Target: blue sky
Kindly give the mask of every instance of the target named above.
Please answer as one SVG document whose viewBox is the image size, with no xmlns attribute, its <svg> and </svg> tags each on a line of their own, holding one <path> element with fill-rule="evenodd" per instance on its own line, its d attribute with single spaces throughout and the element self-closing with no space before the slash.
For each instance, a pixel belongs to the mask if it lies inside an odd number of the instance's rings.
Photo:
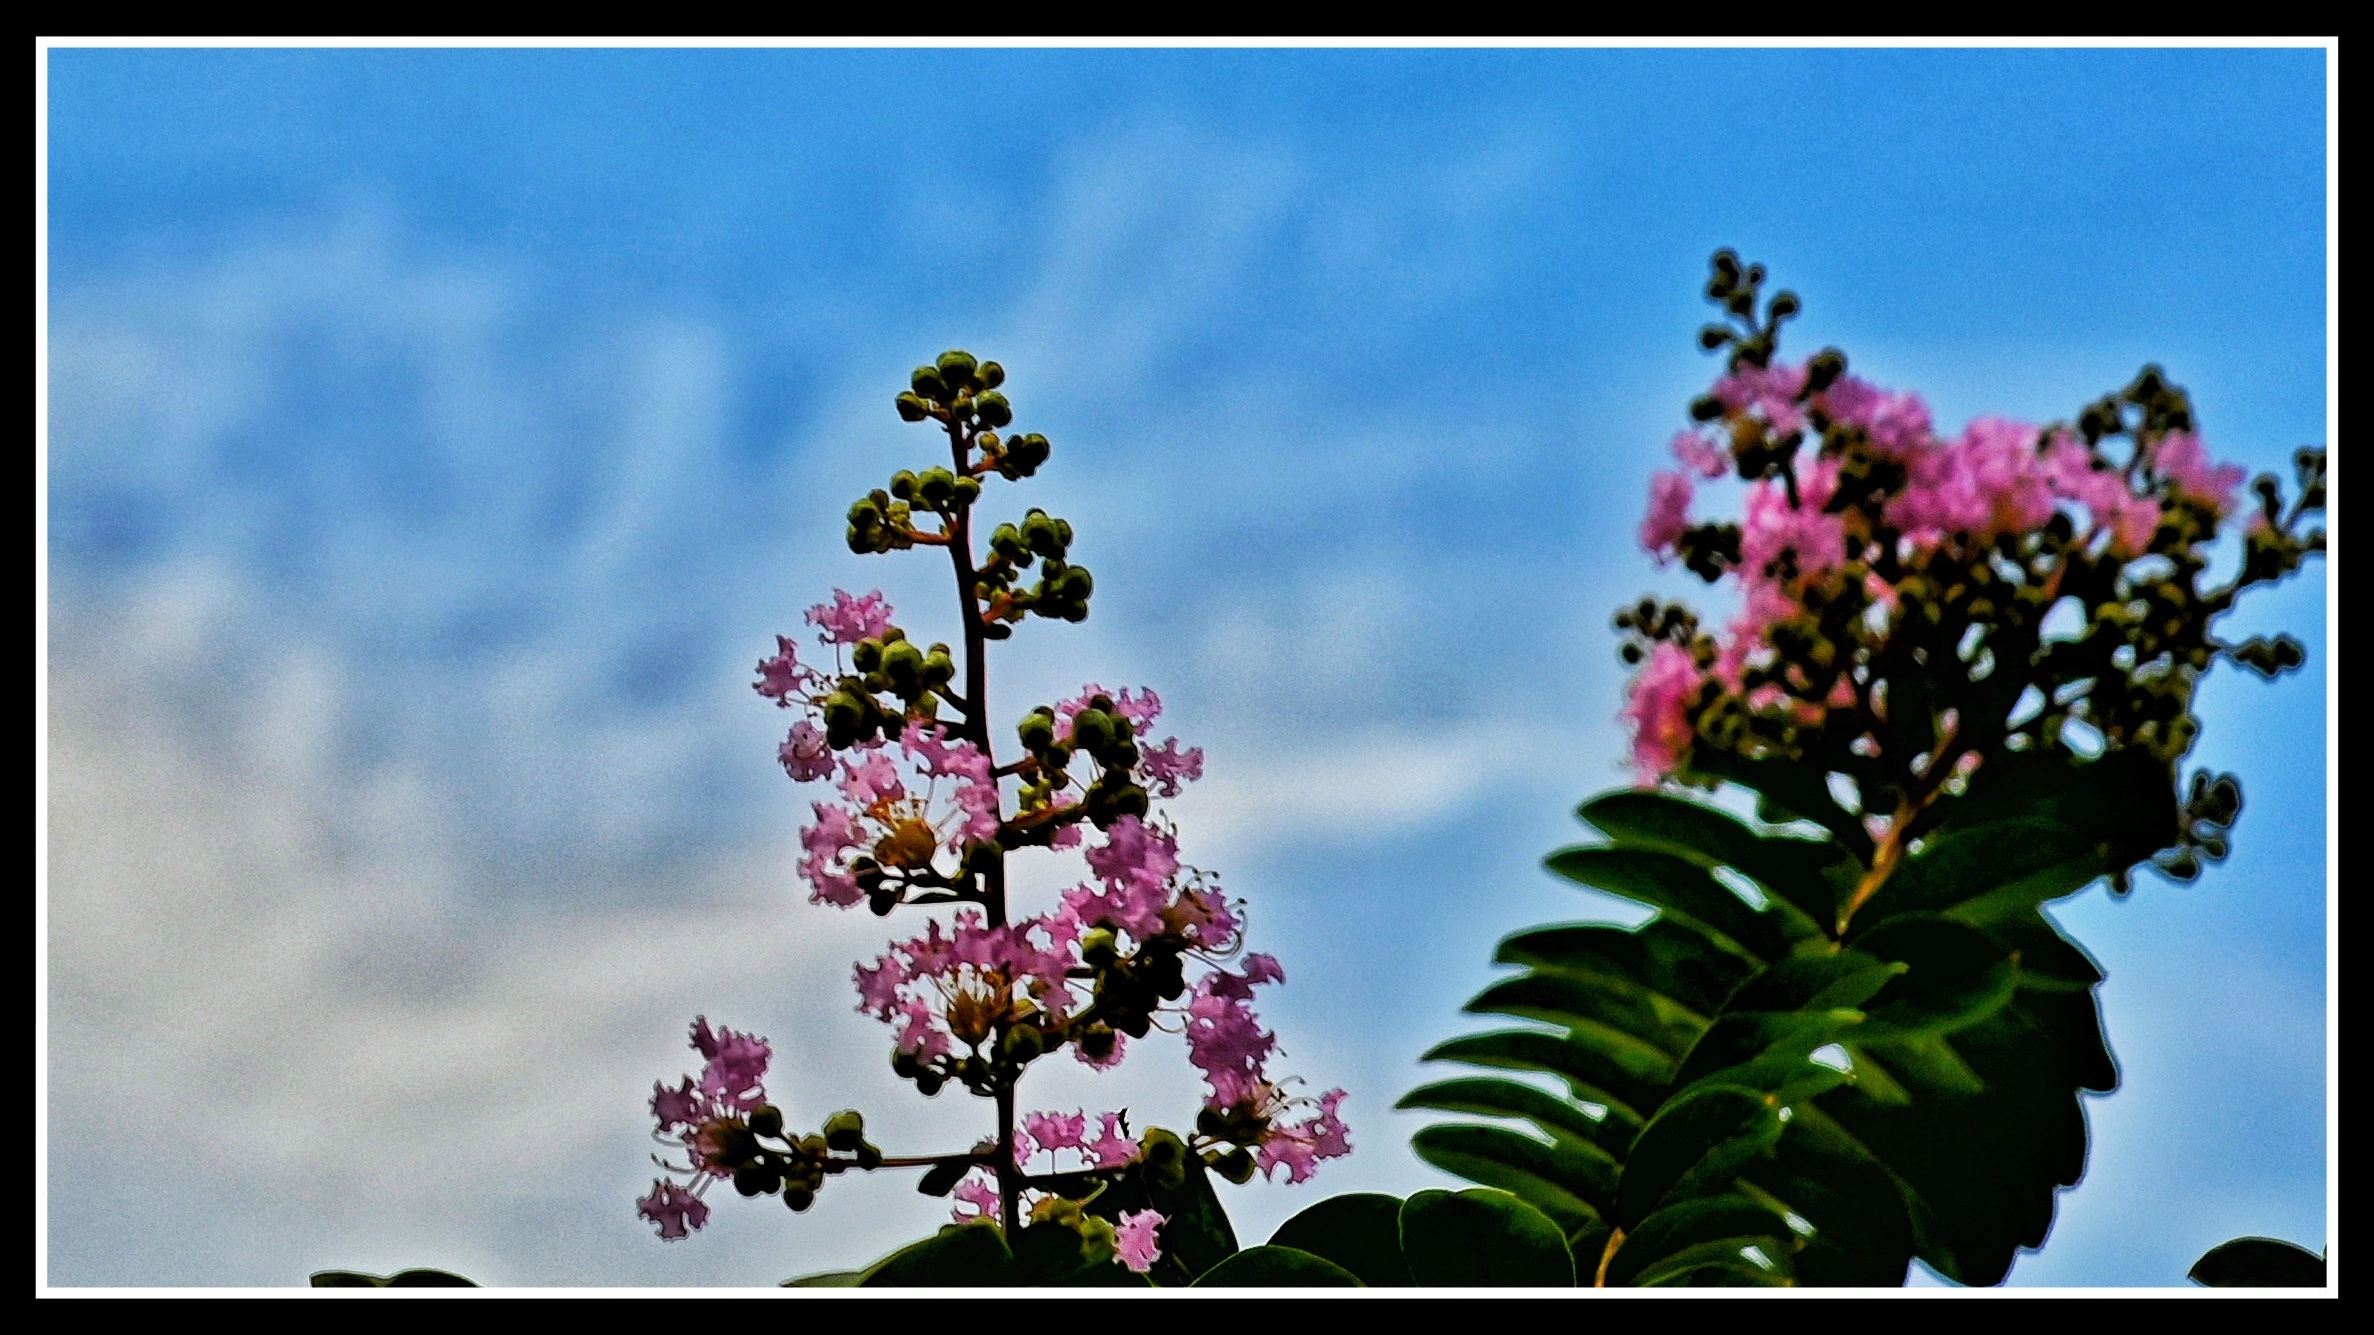
<svg viewBox="0 0 2374 1335">
<path fill-rule="evenodd" d="M 998 667 L 1005 714 L 1086 680 L 1154 684 L 1211 774 L 1177 809 L 1188 857 L 1224 873 L 1292 980 L 1265 1007 L 1300 1073 L 1350 1090 L 1357 1152 L 1316 1189 L 1430 1185 L 1391 1107 L 1517 927 L 1614 911 L 1540 871 L 1581 797 L 1624 780 L 1610 610 L 1643 591 L 1688 592 L 1632 545 L 1649 471 L 1712 367 L 1693 347 L 1705 255 L 1731 244 L 1806 297 L 1797 346 L 1842 345 L 1862 375 L 1926 393 L 1941 419 L 2063 416 L 2153 359 L 2194 392 L 2214 453 L 2264 468 L 2327 436 L 2324 52 L 66 51 L 50 53 L 50 1268 L 56 1283 L 280 1284 L 318 1267 L 448 1264 L 506 1283 L 736 1283 L 856 1262 L 930 1225 L 935 1206 L 892 1182 L 838 1186 L 809 1217 L 731 1207 L 695 1242 L 662 1248 L 633 1218 L 648 1081 L 682 1069 L 681 1025 L 697 1011 L 774 1037 L 798 1111 L 859 1104 L 912 1137 L 967 1135 L 973 1109 L 915 1102 L 883 1067 L 881 1030 L 850 1012 L 846 968 L 884 932 L 801 902 L 789 869 L 802 806 L 770 758 L 781 720 L 745 689 L 758 653 L 836 584 L 937 613 L 945 577 L 924 557 L 852 558 L 838 541 L 846 502 L 927 449 L 887 408 L 909 367 L 952 345 L 1002 360 L 1021 416 L 1057 453 L 1016 501 L 1069 516 L 1099 583 L 1091 621 L 1019 640 Z M 2172 1284 L 2205 1246 L 2243 1232 L 2325 1240 L 2325 576 L 2321 564 L 2232 620 L 2305 639 L 2311 664 L 2277 684 L 2214 678 L 2198 762 L 2242 774 L 2249 801 L 2233 859 L 2196 885 L 2079 896 L 2059 913 L 2111 974 L 2103 998 L 2125 1088 L 2091 1104 L 2093 1163 L 2013 1283 Z M 1120 1085 L 1055 1091 L 1155 1115 L 1193 1096 L 1176 1054 L 1148 1052 Z M 1257 1186 L 1231 1202 L 1256 1237 L 1315 1190 Z"/>
</svg>

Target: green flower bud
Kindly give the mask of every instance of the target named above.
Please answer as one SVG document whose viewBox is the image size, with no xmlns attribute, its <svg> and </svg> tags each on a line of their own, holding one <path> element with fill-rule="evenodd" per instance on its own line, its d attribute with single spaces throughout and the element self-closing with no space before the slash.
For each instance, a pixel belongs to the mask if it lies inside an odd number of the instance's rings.
<svg viewBox="0 0 2374 1335">
<path fill-rule="evenodd" d="M 980 483 L 976 479 L 966 476 L 956 478 L 953 485 L 953 499 L 958 507 L 969 506 L 979 499 L 981 488 Z"/>
<path fill-rule="evenodd" d="M 1256 1167 L 1254 1156 L 1246 1149 L 1239 1147 L 1217 1158 L 1211 1165 L 1213 1171 L 1233 1184 L 1242 1185 L 1248 1182 L 1254 1174 Z"/>
<path fill-rule="evenodd" d="M 829 1117 L 823 1124 L 823 1137 L 827 1148 L 841 1152 L 853 1152 L 863 1140 L 863 1117 L 856 1110 L 842 1110 Z"/>
<path fill-rule="evenodd" d="M 1080 939 L 1081 959 L 1088 967 L 1101 969 L 1111 964 L 1117 957 L 1117 938 L 1111 930 L 1100 927 L 1089 930 Z"/>
<path fill-rule="evenodd" d="M 1035 753 L 1042 752 L 1053 743 L 1055 736 L 1055 719 L 1052 710 L 1041 707 L 1026 715 L 1017 726 L 1018 739 L 1025 750 Z"/>
<path fill-rule="evenodd" d="M 961 350 L 950 350 L 942 354 L 937 360 L 936 368 L 941 381 L 953 390 L 959 390 L 974 378 L 978 365 L 973 355 Z"/>
<path fill-rule="evenodd" d="M 755 1135 L 768 1138 L 778 1137 L 782 1131 L 783 1121 L 781 1111 L 773 1105 L 765 1105 L 751 1112 L 747 1123 Z"/>
<path fill-rule="evenodd" d="M 993 428 L 1007 426 L 1012 420 L 1013 414 L 1010 404 L 1003 395 L 991 390 L 978 395 L 975 402 L 975 411 L 981 421 Z"/>
<path fill-rule="evenodd" d="M 781 1175 L 773 1169 L 758 1165 L 747 1165 L 733 1171 L 733 1183 L 737 1192 L 746 1197 L 753 1197 L 771 1192 L 779 1188 L 782 1183 Z"/>
<path fill-rule="evenodd" d="M 1028 1063 L 1043 1054 L 1045 1045 L 1044 1036 L 1034 1024 L 1016 1024 L 1008 1029 L 1001 1043 L 1001 1053 L 1009 1061 L 1019 1065 Z"/>
<path fill-rule="evenodd" d="M 931 366 L 917 367 L 911 375 L 911 388 L 913 393 L 923 399 L 938 402 L 945 402 L 951 397 L 938 371 Z"/>
<path fill-rule="evenodd" d="M 920 396 L 913 392 L 901 392 L 896 399 L 896 409 L 902 419 L 909 422 L 920 422 L 928 416 L 928 406 Z"/>
<path fill-rule="evenodd" d="M 803 1187 L 786 1187 L 783 1192 L 783 1201 L 793 1212 L 804 1212 L 814 1204 L 815 1193 L 812 1189 Z"/>
<path fill-rule="evenodd" d="M 994 389 L 1003 384 L 1005 373 L 1001 365 L 994 361 L 987 361 L 980 364 L 977 370 L 977 376 L 985 387 Z"/>
<path fill-rule="evenodd" d="M 1112 744 L 1115 724 L 1113 717 L 1102 710 L 1091 707 L 1080 711 L 1073 719 L 1070 737 L 1074 746 L 1093 755 L 1101 753 Z"/>
<path fill-rule="evenodd" d="M 907 470 L 902 470 L 894 474 L 890 482 L 890 494 L 899 500 L 913 502 L 916 498 L 917 475 Z"/>
</svg>

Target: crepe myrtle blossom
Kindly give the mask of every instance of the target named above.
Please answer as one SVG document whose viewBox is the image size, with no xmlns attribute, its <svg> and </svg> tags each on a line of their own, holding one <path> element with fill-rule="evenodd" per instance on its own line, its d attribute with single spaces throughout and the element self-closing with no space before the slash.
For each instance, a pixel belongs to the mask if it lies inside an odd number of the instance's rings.
<svg viewBox="0 0 2374 1335">
<path fill-rule="evenodd" d="M 1036 509 L 994 525 L 975 510 L 991 484 L 1027 480 L 1050 456 L 1044 436 L 1011 433 L 1001 367 L 953 351 L 915 373 L 896 405 L 904 421 L 933 423 L 947 435 L 945 463 L 897 473 L 850 506 L 846 541 L 860 555 L 943 546 L 957 575 L 958 618 L 946 644 L 912 641 L 883 593 L 840 590 L 805 612 L 814 647 L 780 634 L 756 665 L 753 690 L 793 717 L 775 757 L 804 793 L 795 868 L 813 903 L 926 911 L 926 921 L 852 972 L 858 1010 L 888 1026 L 891 1069 L 929 1097 L 953 1085 L 995 1106 L 997 1134 L 958 1151 L 892 1157 L 865 1142 L 857 1112 L 835 1113 L 817 1134 L 789 1132 L 763 1087 L 768 1051 L 762 1040 L 696 1022 L 703 1073 L 653 1090 L 652 1109 L 670 1173 L 637 1208 L 666 1238 L 684 1237 L 708 1218 L 703 1192 L 718 1179 L 805 1210 L 826 1178 L 849 1171 L 921 1167 L 925 1192 L 952 1197 L 957 1218 L 1072 1227 L 1126 1268 L 1172 1283 L 1193 1278 L 1161 1250 L 1162 1212 L 1124 1206 L 1162 1197 L 1193 1164 L 1238 1184 L 1260 1171 L 1303 1182 L 1318 1162 L 1349 1152 L 1337 1090 L 1304 1100 L 1276 1073 L 1278 1042 L 1249 1009 L 1253 988 L 1284 979 L 1273 957 L 1246 953 L 1245 906 L 1183 855 L 1179 831 L 1159 806 L 1204 775 L 1204 750 L 1154 732 L 1165 705 L 1154 689 L 1085 683 L 1076 694 L 1029 709 L 1009 731 L 988 696 L 987 652 L 1030 620 L 1067 624 L 1087 617 L 1095 581 L 1076 557 L 1072 524 Z M 1063 1048 L 1094 1070 L 1110 1070 L 1155 1029 L 1181 1033 L 1212 1090 L 1191 1131 L 1132 1130 L 1122 1113 L 1019 1109 L 1017 1088 L 1031 1065 Z M 1009 891 L 1007 858 L 1035 849 L 1078 853 L 1087 877 L 1032 904 Z"/>
<path fill-rule="evenodd" d="M 690 1045 L 706 1059 L 700 1075 L 684 1077 L 676 1087 L 655 1083 L 650 1103 L 657 1140 L 682 1154 L 681 1163 L 654 1156 L 664 1169 L 688 1179 L 687 1185 L 666 1179 L 655 1180 L 652 1193 L 638 1202 L 638 1215 L 656 1224 L 663 1239 L 676 1240 L 705 1225 L 710 1210 L 699 1196 L 710 1180 L 731 1177 L 738 1144 L 750 1136 L 750 1114 L 766 1106 L 765 1076 L 772 1054 L 767 1040 L 720 1026 L 713 1031 L 705 1017 L 697 1017 L 691 1026 Z"/>
<path fill-rule="evenodd" d="M 2286 511 L 2277 478 L 2257 478 L 2237 573 L 2222 585 L 2209 579 L 2211 545 L 2242 506 L 2243 469 L 2212 459 L 2187 395 L 2154 366 L 2064 422 L 2039 424 L 1991 414 L 1942 429 L 1921 396 L 1850 375 L 1844 353 L 1829 349 L 1798 363 L 1779 359 L 1779 327 L 1800 309 L 1792 293 L 1762 297 L 1763 270 L 1721 253 L 1707 289 L 1729 321 L 1701 331 L 1702 347 L 1729 352 L 1725 371 L 1689 409 L 1695 422 L 1668 446 L 1682 470 L 1656 474 L 1639 538 L 1652 557 L 1736 590 L 1736 613 L 1715 633 L 1684 606 L 1645 599 L 1617 614 L 1624 658 L 1638 669 L 1623 707 L 1638 781 L 1716 785 L 1765 760 L 1809 761 L 1848 786 L 1831 826 L 1871 837 L 1873 886 L 1935 820 L 1926 813 L 1987 779 L 1989 759 L 2015 753 L 2076 765 L 2107 749 L 2139 748 L 2173 770 L 2199 731 L 2191 706 L 2198 678 L 2222 657 L 2269 674 L 2299 663 L 2296 641 L 2223 643 L 2210 630 L 2246 586 L 2283 577 L 2325 546 L 2322 532 L 2301 525 L 2325 506 L 2325 451 L 2297 452 L 2298 498 Z M 2203 796 L 2179 822 L 2186 842 L 2159 865 L 2182 880 L 2195 855 L 2224 856 L 2223 805 Z M 1697 483 L 1728 473 L 1737 479 L 1735 518 L 1691 516 Z"/>
</svg>

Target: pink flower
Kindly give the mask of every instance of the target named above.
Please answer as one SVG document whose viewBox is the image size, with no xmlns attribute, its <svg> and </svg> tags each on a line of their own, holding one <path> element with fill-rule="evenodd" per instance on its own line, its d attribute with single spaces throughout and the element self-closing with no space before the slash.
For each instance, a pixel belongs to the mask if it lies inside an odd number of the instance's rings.
<svg viewBox="0 0 2374 1335">
<path fill-rule="evenodd" d="M 1115 1113 L 1100 1114 L 1101 1135 L 1096 1139 L 1084 1142 L 1081 1148 L 1090 1158 L 1094 1168 L 1101 1170 L 1123 1167 L 1137 1161 L 1140 1151 L 1140 1143 L 1127 1134 L 1122 1116 Z"/>
<path fill-rule="evenodd" d="M 886 1019 L 898 1003 L 898 988 L 910 978 L 904 963 L 894 954 L 886 954 L 871 968 L 859 964 L 855 969 L 855 979 L 861 999 L 860 1010 Z"/>
<path fill-rule="evenodd" d="M 1693 499 L 1693 485 L 1683 473 L 1660 470 L 1652 475 L 1649 509 L 1639 528 L 1639 539 L 1644 550 L 1662 557 L 1670 555 L 1689 526 L 1688 511 Z"/>
<path fill-rule="evenodd" d="M 655 1180 L 651 1194 L 637 1201 L 637 1212 L 640 1217 L 656 1224 L 663 1240 L 679 1240 L 704 1226 L 709 1216 L 709 1207 L 695 1194 L 667 1181 Z"/>
<path fill-rule="evenodd" d="M 845 757 L 839 762 L 844 776 L 839 786 L 845 798 L 862 811 L 883 800 L 896 800 L 906 795 L 895 763 L 879 750 L 863 753 L 863 758 Z"/>
<path fill-rule="evenodd" d="M 2086 506 L 2096 525 L 2110 532 L 2112 549 L 2118 555 L 2133 557 L 2146 552 L 2160 517 L 2160 505 L 2155 497 L 2135 495 L 2123 473 L 2100 462 L 2084 445 L 2062 433 L 2049 447 L 2044 462 L 2056 493 Z"/>
<path fill-rule="evenodd" d="M 1117 1231 L 1115 1260 L 1133 1272 L 1146 1273 L 1162 1257 L 1157 1241 L 1158 1232 L 1166 1217 L 1152 1209 L 1121 1214 Z"/>
<path fill-rule="evenodd" d="M 694 1080 L 687 1075 L 678 1088 L 672 1090 L 655 1080 L 651 1109 L 661 1132 L 666 1133 L 695 1124 L 707 1117 L 706 1100 L 698 1093 Z"/>
<path fill-rule="evenodd" d="M 994 1180 L 986 1168 L 977 1168 L 954 1188 L 952 1196 L 961 1205 L 972 1206 L 971 1214 L 957 1208 L 953 1214 L 960 1223 L 975 1219 L 999 1219 L 1001 1212 L 1001 1198 Z"/>
<path fill-rule="evenodd" d="M 2233 506 L 2233 494 L 2247 473 L 2240 465 L 2213 465 L 2197 437 L 2190 433 L 2179 433 L 2162 439 L 2152 453 L 2151 466 L 2156 473 L 2173 483 L 2177 497 L 2214 509 L 2222 515 Z"/>
<path fill-rule="evenodd" d="M 1732 468 L 1732 460 L 1728 451 L 1696 430 L 1685 430 L 1676 434 L 1670 444 L 1671 453 L 1686 471 L 1707 479 L 1720 478 Z"/>
<path fill-rule="evenodd" d="M 1086 1129 L 1086 1116 L 1084 1112 L 1068 1115 L 1053 1113 L 1030 1113 L 1023 1118 L 1023 1130 L 1039 1147 L 1046 1150 L 1077 1149 L 1082 1147 Z"/>
<path fill-rule="evenodd" d="M 791 696 L 797 692 L 802 683 L 802 676 L 793 642 L 785 637 L 777 635 L 779 651 L 776 656 L 761 660 L 757 667 L 761 679 L 752 685 L 757 692 L 776 701 L 779 707 L 788 707 Z"/>
<path fill-rule="evenodd" d="M 1742 365 L 1713 386 L 1712 394 L 1727 412 L 1735 414 L 1757 409 L 1775 434 L 1785 436 L 1801 429 L 1804 421 L 1796 403 L 1806 384 L 1807 374 L 1804 365 L 1761 367 Z"/>
<path fill-rule="evenodd" d="M 1263 1065 L 1276 1048 L 1275 1035 L 1261 1028 L 1248 1003 L 1253 983 L 1273 981 L 1281 976 L 1267 956 L 1252 956 L 1244 976 L 1219 969 L 1199 980 L 1188 1004 L 1185 1032 L 1190 1062 L 1204 1072 L 1211 1092 L 1206 1105 L 1222 1110 L 1254 1101 L 1265 1086 Z"/>
<path fill-rule="evenodd" d="M 865 896 L 852 875 L 834 868 L 839 855 L 866 842 L 856 818 L 845 809 L 828 803 L 812 804 L 817 823 L 801 830 L 801 841 L 806 854 L 799 866 L 800 873 L 813 886 L 812 901 L 846 907 L 862 902 Z"/>
<path fill-rule="evenodd" d="M 1203 774 L 1204 754 L 1200 747 L 1181 752 L 1178 738 L 1169 738 L 1161 748 L 1143 750 L 1141 766 L 1155 795 L 1165 798 L 1178 797 L 1184 781 L 1200 780 Z"/>
<path fill-rule="evenodd" d="M 1695 739 L 1689 711 L 1705 678 L 1687 651 L 1667 641 L 1656 645 L 1645 668 L 1636 676 L 1621 715 L 1634 728 L 1633 763 L 1640 784 L 1648 787 L 1677 767 Z"/>
<path fill-rule="evenodd" d="M 1162 916 L 1169 902 L 1168 882 L 1179 871 L 1175 840 L 1132 816 L 1122 816 L 1107 830 L 1105 844 L 1089 849 L 1085 856 L 1092 871 L 1104 882 L 1106 893 L 1102 896 L 1084 886 L 1066 901 L 1079 921 L 1086 923 L 1104 922 L 1144 942 L 1162 933 Z"/>
<path fill-rule="evenodd" d="M 891 624 L 893 612 L 878 589 L 858 598 L 843 590 L 834 590 L 833 602 L 812 607 L 806 615 L 807 622 L 820 628 L 827 643 L 850 644 L 877 636 Z"/>
<path fill-rule="evenodd" d="M 1317 1114 L 1297 1124 L 1274 1123 L 1256 1151 L 1256 1161 L 1265 1176 L 1274 1177 L 1274 1168 L 1285 1167 L 1289 1183 L 1301 1183 L 1314 1175 L 1319 1160 L 1342 1157 L 1352 1152 L 1347 1129 L 1336 1112 L 1347 1093 L 1339 1087 L 1321 1096 Z"/>
<path fill-rule="evenodd" d="M 1819 397 L 1820 404 L 1835 421 L 1862 430 L 1876 453 L 1899 461 L 1932 444 L 1932 419 L 1926 404 L 1915 394 L 1894 394 L 1851 376 L 1843 376 Z"/>
<path fill-rule="evenodd" d="M 793 725 L 786 740 L 779 749 L 779 760 L 793 781 L 805 782 L 828 778 L 833 770 L 833 759 L 824 733 L 810 722 L 803 720 Z"/>
<path fill-rule="evenodd" d="M 1837 490 L 1837 465 L 1831 460 L 1817 460 L 1798 473 L 1799 505 L 1791 506 L 1785 486 L 1770 480 L 1760 481 L 1749 491 L 1741 536 L 1741 565 L 1747 582 L 1770 581 L 1785 567 L 1805 576 L 1820 575 L 1845 561 L 1845 537 L 1842 516 L 1826 513 L 1824 508 Z"/>
<path fill-rule="evenodd" d="M 691 1029 L 692 1044 L 708 1060 L 700 1084 L 701 1092 L 721 1107 L 745 1111 L 765 1102 L 763 1080 L 771 1055 L 770 1045 L 763 1039 L 722 1027 L 712 1032 L 704 1017 L 697 1017 Z"/>
</svg>

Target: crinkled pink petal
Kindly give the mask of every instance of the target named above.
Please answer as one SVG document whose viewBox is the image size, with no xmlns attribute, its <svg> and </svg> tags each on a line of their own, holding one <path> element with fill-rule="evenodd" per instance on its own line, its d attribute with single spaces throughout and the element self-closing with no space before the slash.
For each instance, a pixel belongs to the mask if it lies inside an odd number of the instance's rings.
<svg viewBox="0 0 2374 1335">
<path fill-rule="evenodd" d="M 833 760 L 824 732 L 803 719 L 793 725 L 786 740 L 779 748 L 779 760 L 793 781 L 807 782 L 830 777 L 833 771 Z"/>
<path fill-rule="evenodd" d="M 1632 684 L 1620 716 L 1633 727 L 1633 766 L 1641 784 L 1653 784 L 1676 768 L 1695 740 L 1689 709 L 1705 679 L 1689 652 L 1669 642 L 1659 642 Z"/>
<path fill-rule="evenodd" d="M 662 1240 L 679 1240 L 704 1226 L 709 1216 L 709 1207 L 696 1195 L 669 1182 L 655 1180 L 652 1193 L 636 1202 L 639 1217 L 657 1224 Z"/>
<path fill-rule="evenodd" d="M 1152 1210 L 1122 1213 L 1116 1232 L 1115 1259 L 1131 1271 L 1141 1273 L 1149 1271 L 1162 1255 L 1157 1239 L 1159 1229 L 1166 1221 L 1164 1215 Z"/>
<path fill-rule="evenodd" d="M 1127 1134 L 1120 1113 L 1105 1113 L 1100 1115 L 1101 1134 L 1096 1139 L 1084 1142 L 1081 1148 L 1090 1156 L 1094 1168 L 1101 1170 L 1122 1167 L 1136 1161 L 1140 1154 L 1141 1144 Z"/>
<path fill-rule="evenodd" d="M 790 700 L 802 684 L 802 675 L 793 641 L 778 634 L 779 653 L 774 656 L 760 661 L 757 668 L 760 678 L 753 687 L 761 695 L 775 700 L 780 707 L 788 707 Z"/>
<path fill-rule="evenodd" d="M 1644 551 L 1662 557 L 1670 557 L 1689 526 L 1688 513 L 1695 491 L 1688 476 L 1680 472 L 1659 470 L 1652 475 L 1649 508 L 1638 530 L 1639 540 Z"/>
<path fill-rule="evenodd" d="M 850 644 L 877 636 L 891 624 L 893 612 L 878 589 L 860 597 L 854 597 L 844 590 L 835 590 L 832 602 L 815 606 L 808 611 L 806 619 L 822 631 L 822 637 L 827 643 Z"/>
<path fill-rule="evenodd" d="M 1022 1120 L 1023 1129 L 1042 1150 L 1078 1149 L 1082 1147 L 1087 1125 L 1087 1118 L 1084 1112 L 1069 1114 L 1039 1112 L 1027 1114 Z"/>
</svg>

